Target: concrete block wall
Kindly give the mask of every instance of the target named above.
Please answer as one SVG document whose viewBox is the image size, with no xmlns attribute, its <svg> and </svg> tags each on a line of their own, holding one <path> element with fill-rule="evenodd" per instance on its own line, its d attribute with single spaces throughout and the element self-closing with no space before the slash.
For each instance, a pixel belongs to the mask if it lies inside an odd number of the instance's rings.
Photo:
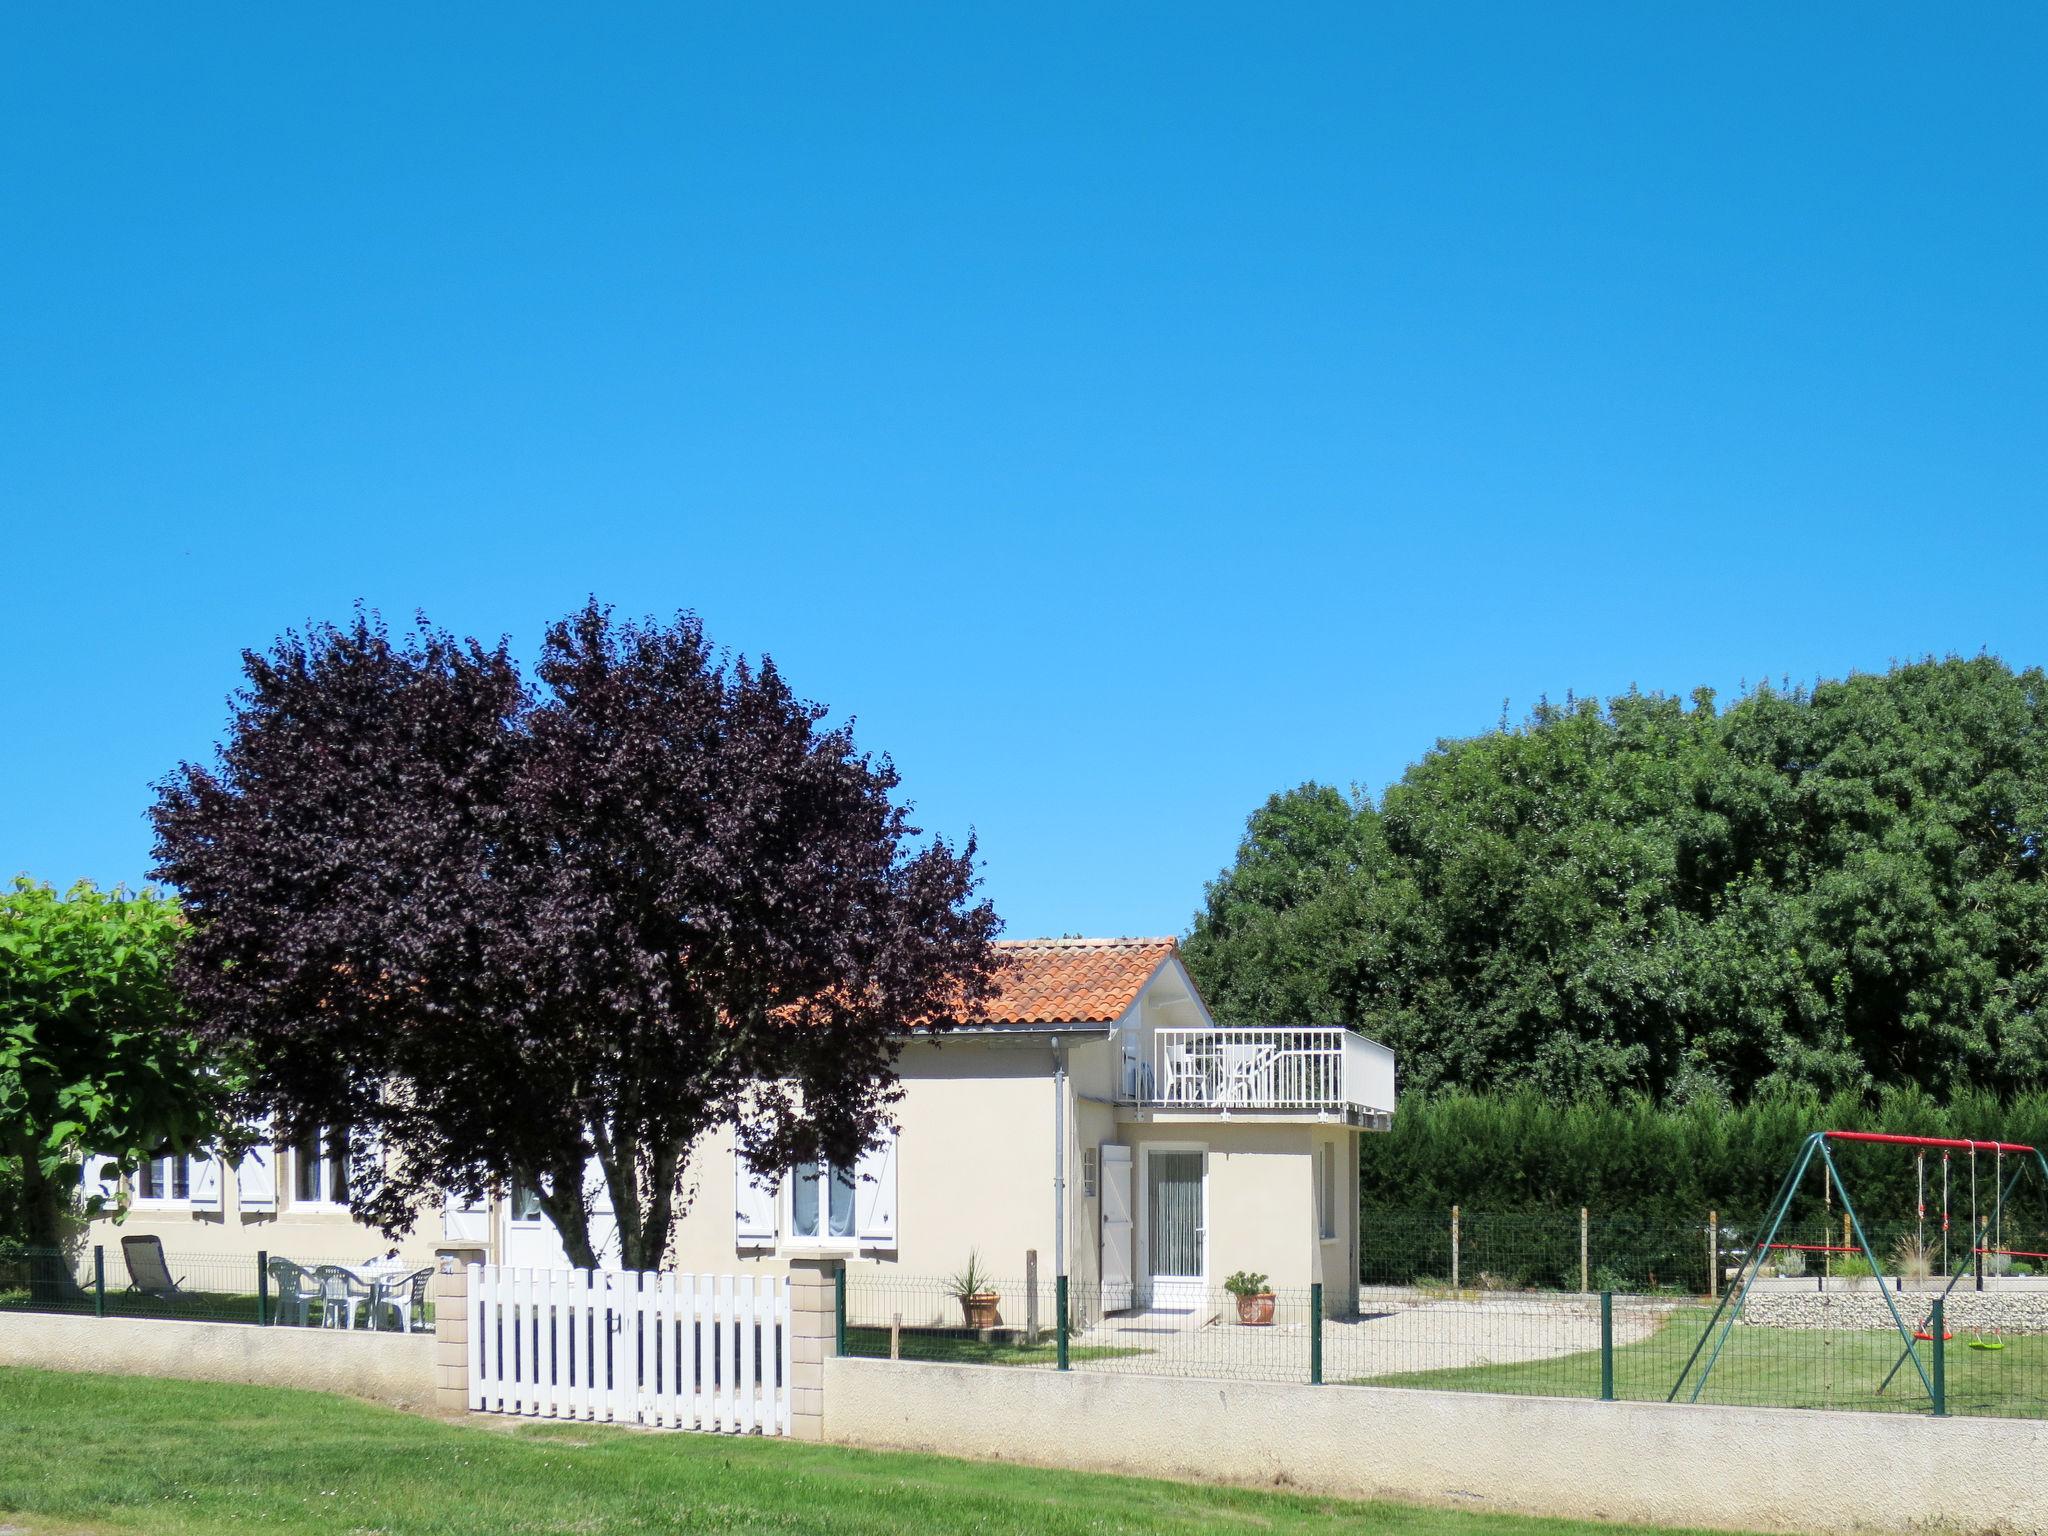
<svg viewBox="0 0 2048 1536">
<path fill-rule="evenodd" d="M 2048 1531 L 2048 1481 L 2038 1474 L 2048 1437 L 2044 1422 L 1563 1400 L 1386 1388 L 1332 1387 L 827 1358 L 824 1435 L 830 1442 L 1166 1478 L 1268 1486 L 1353 1498 L 1379 1498 L 1551 1516 L 1778 1532 L 2009 1535 Z"/>
<path fill-rule="evenodd" d="M 10 1315 L 0 1327 L 0 1365 L 289 1387 L 351 1395 L 417 1411 L 436 1405 L 435 1335 L 385 1332 L 25 1313 Z"/>
<path fill-rule="evenodd" d="M 469 1280 L 466 1262 L 443 1256 L 432 1284 L 436 1326 L 433 1371 L 434 1392 L 433 1405 L 437 1411 L 450 1414 L 466 1412 L 469 1406 L 469 1353 L 472 1322 L 469 1310 Z"/>
<path fill-rule="evenodd" d="M 823 1438 L 826 1407 L 825 1365 L 836 1344 L 836 1284 L 841 1265 L 837 1259 L 796 1259 L 791 1261 L 791 1436 L 796 1439 L 816 1441 Z"/>
</svg>

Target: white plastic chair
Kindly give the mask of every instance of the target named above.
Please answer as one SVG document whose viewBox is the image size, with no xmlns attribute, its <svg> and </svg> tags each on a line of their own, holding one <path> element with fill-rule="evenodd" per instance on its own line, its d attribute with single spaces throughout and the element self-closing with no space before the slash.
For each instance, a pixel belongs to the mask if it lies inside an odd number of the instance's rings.
<svg viewBox="0 0 2048 1536">
<path fill-rule="evenodd" d="M 427 1288 L 434 1271 L 431 1265 L 394 1280 L 378 1284 L 371 1319 L 372 1327 L 377 1326 L 380 1317 L 388 1313 L 396 1322 L 400 1332 L 410 1333 L 417 1322 L 424 1327 Z"/>
<path fill-rule="evenodd" d="M 275 1323 L 302 1327 L 308 1323 L 313 1303 L 325 1301 L 321 1283 L 314 1273 L 283 1257 L 273 1256 L 268 1260 L 268 1271 L 273 1291 L 271 1317 Z"/>
<path fill-rule="evenodd" d="M 314 1272 L 319 1284 L 322 1307 L 322 1326 L 355 1329 L 358 1313 L 368 1310 L 375 1297 L 375 1288 L 346 1267 L 334 1265 L 317 1266 Z"/>
</svg>

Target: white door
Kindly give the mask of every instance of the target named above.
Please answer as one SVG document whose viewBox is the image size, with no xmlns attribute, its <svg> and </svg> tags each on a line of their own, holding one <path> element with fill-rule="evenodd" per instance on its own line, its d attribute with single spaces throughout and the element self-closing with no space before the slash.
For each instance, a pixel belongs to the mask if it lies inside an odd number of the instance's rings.
<svg viewBox="0 0 2048 1536">
<path fill-rule="evenodd" d="M 1149 1281 L 1151 1306 L 1159 1310 L 1192 1311 L 1203 1305 L 1207 1292 L 1205 1272 L 1206 1218 L 1205 1153 L 1199 1150 L 1168 1150 L 1147 1148 L 1145 1159 L 1146 1271 Z"/>
<path fill-rule="evenodd" d="M 1131 1148 L 1125 1145 L 1103 1144 L 1100 1149 L 1101 1206 L 1100 1219 L 1102 1307 L 1105 1312 L 1128 1310 L 1133 1304 L 1134 1257 Z"/>
</svg>

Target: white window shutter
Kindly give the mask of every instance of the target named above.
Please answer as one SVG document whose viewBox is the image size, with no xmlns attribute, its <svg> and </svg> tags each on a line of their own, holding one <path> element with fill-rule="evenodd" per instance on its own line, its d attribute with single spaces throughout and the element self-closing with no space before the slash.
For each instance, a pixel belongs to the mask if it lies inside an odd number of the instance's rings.
<svg viewBox="0 0 2048 1536">
<path fill-rule="evenodd" d="M 222 1167 L 219 1158 L 192 1156 L 189 1165 L 189 1204 L 194 1210 L 220 1210 L 222 1206 Z"/>
<path fill-rule="evenodd" d="M 445 1197 L 443 1218 L 444 1238 L 451 1242 L 485 1242 L 489 1236 L 489 1211 L 487 1203 L 466 1204 L 462 1196 L 451 1194 Z"/>
<path fill-rule="evenodd" d="M 589 1239 L 600 1266 L 610 1266 L 616 1263 L 622 1248 L 618 1234 L 618 1226 L 609 1184 L 600 1161 L 593 1156 L 587 1162 L 584 1175 L 584 1190 L 589 1219 Z"/>
<path fill-rule="evenodd" d="M 864 1246 L 894 1248 L 897 1244 L 897 1135 L 889 1130 L 880 1142 L 862 1152 L 856 1167 L 857 1240 Z"/>
<path fill-rule="evenodd" d="M 776 1212 L 778 1180 L 763 1180 L 736 1148 L 734 1154 L 736 1182 L 735 1207 L 735 1234 L 737 1247 L 759 1247 L 773 1245 L 776 1235 Z"/>
<path fill-rule="evenodd" d="M 584 1176 L 584 1192 L 586 1208 L 593 1213 L 612 1213 L 613 1207 L 609 1184 L 599 1159 L 594 1156 L 587 1161 Z"/>
<path fill-rule="evenodd" d="M 1105 1143 L 1100 1147 L 1100 1271 L 1102 1308 L 1106 1311 L 1121 1311 L 1133 1305 L 1134 1252 L 1132 1210 L 1132 1149 L 1128 1145 Z"/>
<path fill-rule="evenodd" d="M 360 1156 L 352 1145 L 339 1148 L 344 1155 L 347 1174 L 351 1181 L 361 1172 L 373 1172 L 381 1178 L 386 1168 L 385 1149 L 381 1132 L 372 1129 L 360 1137 Z"/>
<path fill-rule="evenodd" d="M 266 1142 L 254 1145 L 247 1150 L 235 1168 L 238 1208 L 244 1212 L 273 1212 L 276 1208 L 276 1148 Z"/>
<path fill-rule="evenodd" d="M 119 1197 L 119 1173 L 117 1160 L 103 1154 L 89 1154 L 84 1158 L 81 1168 L 81 1184 L 83 1196 L 88 1200 L 97 1199 L 101 1201 L 104 1209 L 112 1209 Z"/>
</svg>

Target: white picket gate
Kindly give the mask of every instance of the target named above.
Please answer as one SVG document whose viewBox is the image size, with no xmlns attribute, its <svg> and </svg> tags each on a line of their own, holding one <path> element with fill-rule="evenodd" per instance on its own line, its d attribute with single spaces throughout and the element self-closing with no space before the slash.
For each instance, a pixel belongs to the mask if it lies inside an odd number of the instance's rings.
<svg viewBox="0 0 2048 1536">
<path fill-rule="evenodd" d="M 716 1276 L 669 1272 L 621 1272 L 470 1265 L 469 1397 L 471 1410 L 538 1417 L 636 1423 L 656 1427 L 784 1436 L 790 1432 L 792 1349 L 790 1291 L 787 1276 Z"/>
</svg>

